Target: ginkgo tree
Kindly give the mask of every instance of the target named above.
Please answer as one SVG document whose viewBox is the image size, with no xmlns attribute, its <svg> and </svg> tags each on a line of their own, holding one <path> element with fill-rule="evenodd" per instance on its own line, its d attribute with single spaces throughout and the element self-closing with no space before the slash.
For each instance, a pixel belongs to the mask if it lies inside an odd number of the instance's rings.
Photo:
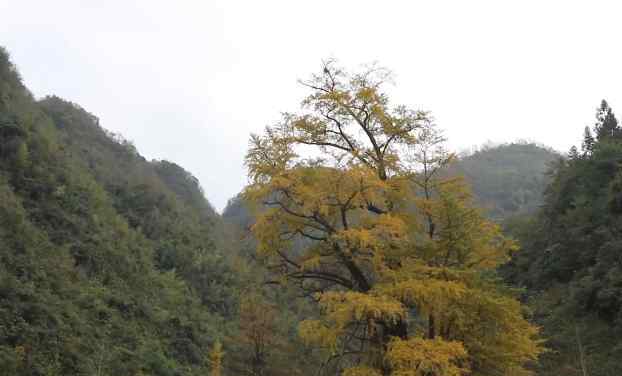
<svg viewBox="0 0 622 376">
<path fill-rule="evenodd" d="M 443 138 L 427 112 L 412 110 L 404 106 L 392 106 L 384 90 L 391 77 L 387 70 L 373 66 L 352 74 L 338 67 L 335 61 L 326 61 L 320 73 L 301 83 L 310 91 L 298 113 L 285 113 L 280 123 L 267 127 L 263 135 L 252 135 L 246 161 L 251 182 L 245 191 L 245 199 L 257 204 L 257 221 L 252 231 L 258 241 L 258 252 L 265 257 L 278 282 L 294 284 L 319 307 L 320 319 L 301 321 L 299 333 L 307 342 L 326 348 L 328 356 L 325 369 L 351 376 L 376 375 L 413 376 L 526 375 L 529 362 L 535 361 L 542 350 L 537 329 L 525 319 L 525 310 L 512 295 L 495 277 L 494 268 L 506 260 L 516 246 L 503 237 L 498 226 L 486 220 L 472 204 L 470 193 L 461 180 L 447 177 L 443 169 L 454 157 L 443 148 Z"/>
</svg>

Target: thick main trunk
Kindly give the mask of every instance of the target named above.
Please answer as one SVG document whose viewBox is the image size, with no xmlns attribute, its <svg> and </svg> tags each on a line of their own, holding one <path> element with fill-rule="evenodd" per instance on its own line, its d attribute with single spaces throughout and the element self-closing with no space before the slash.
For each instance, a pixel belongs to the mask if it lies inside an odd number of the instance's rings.
<svg viewBox="0 0 622 376">
<path fill-rule="evenodd" d="M 428 320 L 428 335 L 429 339 L 434 339 L 436 336 L 436 325 L 435 318 L 433 314 L 430 314 Z"/>
</svg>

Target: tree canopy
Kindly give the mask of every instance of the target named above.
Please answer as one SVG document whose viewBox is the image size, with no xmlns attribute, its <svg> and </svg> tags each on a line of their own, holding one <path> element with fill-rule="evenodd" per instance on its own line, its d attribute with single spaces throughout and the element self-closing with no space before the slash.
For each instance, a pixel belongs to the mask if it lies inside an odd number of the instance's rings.
<svg viewBox="0 0 622 376">
<path fill-rule="evenodd" d="M 243 195 L 261 207 L 253 231 L 258 241 L 258 249 L 267 259 L 274 276 L 274 283 L 294 285 L 320 307 L 320 318 L 301 322 L 300 333 L 304 339 L 326 349 L 326 369 L 350 375 L 463 375 L 528 374 L 525 366 L 541 352 L 536 329 L 526 321 L 521 306 L 494 276 L 494 268 L 505 261 L 515 246 L 503 237 L 498 226 L 486 220 L 472 204 L 470 193 L 460 179 L 442 178 L 440 172 L 454 157 L 442 147 L 442 139 L 429 113 L 391 104 L 383 88 L 390 76 L 387 70 L 374 66 L 354 74 L 344 71 L 332 60 L 324 64 L 320 73 L 301 83 L 309 90 L 299 113 L 285 113 L 281 122 L 252 137 L 246 160 L 252 182 Z"/>
</svg>

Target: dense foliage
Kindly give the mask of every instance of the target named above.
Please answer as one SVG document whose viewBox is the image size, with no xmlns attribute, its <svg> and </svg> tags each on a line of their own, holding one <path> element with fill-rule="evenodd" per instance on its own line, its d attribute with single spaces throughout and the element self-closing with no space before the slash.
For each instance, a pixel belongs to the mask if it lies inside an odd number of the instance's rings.
<svg viewBox="0 0 622 376">
<path fill-rule="evenodd" d="M 236 310 L 233 275 L 223 257 L 214 247 L 211 232 L 214 212 L 203 197 L 195 179 L 180 167 L 166 162 L 148 162 L 141 157 L 130 143 L 103 130 L 95 117 L 74 104 L 52 97 L 37 102 L 23 85 L 3 49 L 0 53 L 0 365 L 0 373 L 7 375 L 140 375 L 204 374 L 209 368 L 207 351 L 215 340 L 225 335 L 223 316 Z"/>
<path fill-rule="evenodd" d="M 102 128 L 97 118 L 75 104 L 53 96 L 36 101 L 23 84 L 4 49 L 0 56 L 0 375 L 184 375 L 205 374 L 280 375 L 308 374 L 319 362 L 297 338 L 296 323 L 309 313 L 289 292 L 264 288 L 264 271 L 255 256 L 254 241 L 246 236 L 240 222 L 223 221 L 206 199 L 197 179 L 174 162 L 145 160 L 129 141 Z"/>
<path fill-rule="evenodd" d="M 303 101 L 301 113 L 284 115 L 282 122 L 253 137 L 246 159 L 252 183 L 244 193 L 247 199 L 258 204 L 259 214 L 252 230 L 258 241 L 258 251 L 267 258 L 269 266 L 279 284 L 296 287 L 315 302 L 321 314 L 318 318 L 303 320 L 300 325 L 301 336 L 309 343 L 325 349 L 327 358 L 325 370 L 328 374 L 361 375 L 470 375 L 529 374 L 525 366 L 541 352 L 536 329 L 526 321 L 520 305 L 494 276 L 494 269 L 506 259 L 514 246 L 502 236 L 498 226 L 486 220 L 472 204 L 468 190 L 460 179 L 438 177 L 453 157 L 443 150 L 441 137 L 425 112 L 411 110 L 402 106 L 392 107 L 382 89 L 386 77 L 385 70 L 374 68 L 351 76 L 329 61 L 320 73 L 303 83 L 311 92 Z"/>
<path fill-rule="evenodd" d="M 377 68 L 352 76 L 331 62 L 304 84 L 310 91 L 299 113 L 284 115 L 283 121 L 252 139 L 247 161 L 252 182 L 219 216 L 209 204 L 197 179 L 174 162 L 145 160 L 128 140 L 101 127 L 97 118 L 75 104 L 53 96 L 37 100 L 27 91 L 4 49 L 0 51 L 0 375 L 338 375 L 529 375 L 622 375 L 622 168 L 622 129 L 606 101 L 598 108 L 595 125 L 585 130 L 583 143 L 563 157 L 540 145 L 521 142 L 490 147 L 457 157 L 445 151 L 442 137 L 426 113 L 392 106 L 382 89 L 386 71 Z M 541 327 L 549 351 L 544 353 L 535 324 Z M 501 283 L 498 272 L 519 289 Z M 501 221 L 509 239 L 491 219 Z"/>
<path fill-rule="evenodd" d="M 521 241 L 523 249 L 505 269 L 508 278 L 526 289 L 526 296 L 532 301 L 538 321 L 544 328 L 552 350 L 542 362 L 542 375 L 622 375 L 622 250 L 622 168 L 622 130 L 607 103 L 603 101 L 597 112 L 597 121 L 593 128 L 596 138 L 587 127 L 581 150 L 573 146 L 567 158 L 559 159 L 551 172 L 551 182 L 547 188 L 543 207 L 535 218 L 517 219 L 508 225 L 509 231 Z"/>
</svg>

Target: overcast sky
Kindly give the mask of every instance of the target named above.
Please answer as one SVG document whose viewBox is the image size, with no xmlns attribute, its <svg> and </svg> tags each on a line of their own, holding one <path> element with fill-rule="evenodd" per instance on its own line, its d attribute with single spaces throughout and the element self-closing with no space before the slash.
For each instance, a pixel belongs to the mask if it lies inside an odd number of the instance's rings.
<svg viewBox="0 0 622 376">
<path fill-rule="evenodd" d="M 38 98 L 51 93 L 72 101 L 99 117 L 101 125 L 132 140 L 146 158 L 167 159 L 178 163 L 199 178 L 209 199 L 219 211 L 247 183 L 243 160 L 249 135 L 276 121 L 282 111 L 294 111 L 304 93 L 295 81 L 319 70 L 322 58 L 335 57 L 348 68 L 375 61 L 395 71 L 397 85 L 392 89 L 393 101 L 431 111 L 448 136 L 452 149 L 461 150 L 489 141 L 534 140 L 563 151 L 580 142 L 583 126 L 593 123 L 594 111 L 603 97 L 622 115 L 622 7 L 615 1 L 378 1 L 234 1 L 26 0 L 0 0 L 0 44 L 8 48 L 26 83 Z"/>
</svg>

